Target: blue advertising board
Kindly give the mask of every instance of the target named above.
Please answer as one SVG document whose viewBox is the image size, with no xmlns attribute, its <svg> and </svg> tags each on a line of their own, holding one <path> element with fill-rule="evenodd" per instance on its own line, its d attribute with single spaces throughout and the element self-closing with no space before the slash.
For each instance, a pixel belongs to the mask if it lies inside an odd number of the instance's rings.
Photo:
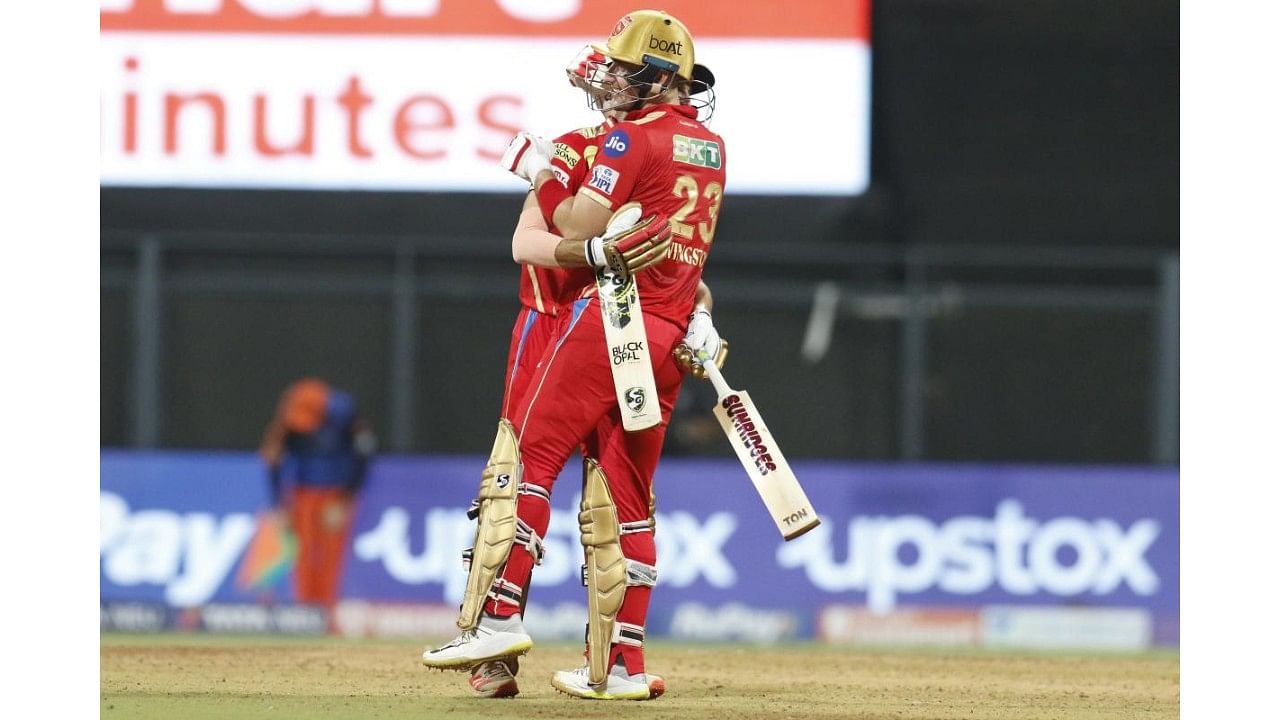
<svg viewBox="0 0 1280 720">
<path fill-rule="evenodd" d="M 1179 607 L 1179 501 L 1177 468 L 902 464 L 792 463 L 823 523 L 798 540 L 784 543 L 741 467 L 731 459 L 673 459 L 662 462 L 656 477 L 659 584 L 651 603 L 650 632 L 665 635 L 690 613 L 749 607 L 744 623 L 778 620 L 789 637 L 814 637 L 822 609 L 834 605 L 859 606 L 876 615 L 908 608 L 970 608 L 989 606 L 1143 609 L 1159 624 L 1176 626 Z M 246 453 L 103 452 L 101 462 L 101 600 L 138 601 L 181 607 L 263 600 L 263 590 L 237 581 L 238 570 L 267 499 L 265 475 L 256 457 Z M 342 597 L 376 602 L 458 604 L 465 579 L 460 553 L 472 540 L 475 524 L 465 518 L 484 460 L 478 457 L 382 457 L 374 463 L 359 503 L 344 568 Z M 583 603 L 576 508 L 581 480 L 575 463 L 557 481 L 544 563 L 534 571 L 529 601 L 543 607 Z M 288 583 L 283 579 L 270 589 L 270 600 L 289 602 Z"/>
</svg>

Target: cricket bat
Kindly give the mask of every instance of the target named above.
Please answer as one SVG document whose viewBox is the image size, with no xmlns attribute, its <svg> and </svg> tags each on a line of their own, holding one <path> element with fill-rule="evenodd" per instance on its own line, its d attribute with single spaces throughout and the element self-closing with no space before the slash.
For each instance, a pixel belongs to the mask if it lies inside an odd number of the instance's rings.
<svg viewBox="0 0 1280 720">
<path fill-rule="evenodd" d="M 789 542 L 821 524 L 820 519 L 767 427 L 757 408 L 747 392 L 732 389 L 721 374 L 712 357 L 704 357 L 700 359 L 717 393 L 718 398 L 714 413 L 784 539 Z"/>
<path fill-rule="evenodd" d="M 624 430 L 630 432 L 642 431 L 655 426 L 661 422 L 660 406 L 648 348 L 647 338 L 638 290 L 634 276 L 624 277 L 607 268 L 596 271 L 596 282 L 613 382 Z M 618 210 L 610 221 L 610 227 L 627 227 L 640 219 L 640 206 L 635 203 L 629 203 Z"/>
</svg>

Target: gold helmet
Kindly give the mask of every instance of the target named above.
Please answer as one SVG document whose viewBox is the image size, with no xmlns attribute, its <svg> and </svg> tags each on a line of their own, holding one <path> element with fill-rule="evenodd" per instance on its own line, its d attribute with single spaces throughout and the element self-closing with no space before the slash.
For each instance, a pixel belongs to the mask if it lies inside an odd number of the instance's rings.
<svg viewBox="0 0 1280 720">
<path fill-rule="evenodd" d="M 626 15 L 618 21 L 607 41 L 603 43 L 595 42 L 591 43 L 592 48 L 611 59 L 639 66 L 649 66 L 673 72 L 686 80 L 693 80 L 695 60 L 693 39 L 685 25 L 674 17 L 663 11 L 649 10 L 637 10 Z"/>
</svg>

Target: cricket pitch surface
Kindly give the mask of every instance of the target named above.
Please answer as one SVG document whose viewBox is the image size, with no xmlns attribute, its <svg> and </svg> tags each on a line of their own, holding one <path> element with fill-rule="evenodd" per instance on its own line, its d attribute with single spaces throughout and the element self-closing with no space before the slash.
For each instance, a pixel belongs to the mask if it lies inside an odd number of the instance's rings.
<svg viewBox="0 0 1280 720">
<path fill-rule="evenodd" d="M 650 642 L 647 646 L 647 669 L 665 677 L 667 694 L 653 701 L 586 701 L 563 696 L 549 685 L 552 672 L 581 665 L 581 644 L 540 643 L 521 661 L 519 697 L 499 700 L 475 698 L 464 673 L 431 671 L 419 664 L 425 642 L 167 634 L 101 634 L 101 718 L 389 718 L 514 719 L 643 717 L 652 720 L 703 718 L 853 718 L 869 720 L 1057 720 L 1179 717 L 1180 660 L 1176 649 L 1136 654 L 1074 654 L 979 650 L 870 650 L 811 644 L 765 646 Z"/>
</svg>

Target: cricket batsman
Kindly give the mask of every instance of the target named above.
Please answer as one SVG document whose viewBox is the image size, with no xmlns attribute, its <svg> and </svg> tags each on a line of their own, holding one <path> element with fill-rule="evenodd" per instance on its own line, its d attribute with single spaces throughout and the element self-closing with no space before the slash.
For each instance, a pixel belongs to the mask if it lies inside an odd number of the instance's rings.
<svg viewBox="0 0 1280 720">
<path fill-rule="evenodd" d="M 649 589 L 657 582 L 650 507 L 653 472 L 683 373 L 671 352 L 682 340 L 714 356 L 721 349 L 708 312 L 694 312 L 703 268 L 712 240 L 724 186 L 724 142 L 697 121 L 697 108 L 687 102 L 695 68 L 693 39 L 682 23 L 664 12 L 641 10 L 621 18 L 608 41 L 592 45 L 604 57 L 587 68 L 585 84 L 598 109 L 624 111 L 624 119 L 602 137 L 593 167 L 575 193 L 550 171 L 550 144 L 524 132 L 516 137 L 507 155 L 512 172 L 532 182 L 540 214 L 560 234 L 536 233 L 536 264 L 565 268 L 609 268 L 634 275 L 639 292 L 663 422 L 643 432 L 608 434 L 601 456 L 616 452 L 635 468 L 628 481 L 610 480 L 601 464 L 587 458 L 580 521 L 589 593 L 587 665 L 555 674 L 552 686 L 572 696 L 600 699 L 650 699 L 642 649 Z M 515 502 L 517 487 L 536 486 L 547 494 L 568 457 L 605 423 L 614 422 L 618 413 L 601 318 L 592 286 L 560 316 L 556 341 L 545 348 L 525 394 L 513 398 L 509 433 L 501 433 L 479 494 L 480 525 L 459 625 L 465 631 L 452 642 L 424 654 L 424 663 L 433 667 L 470 667 L 525 652 L 533 645 L 519 618 L 522 595 L 534 562 L 513 562 L 521 553 L 511 548 L 523 536 L 542 537 L 550 514 L 532 512 L 533 503 Z M 653 222 L 609 224 L 617 210 L 638 203 L 645 214 L 669 217 L 670 238 L 636 232 Z"/>
</svg>

